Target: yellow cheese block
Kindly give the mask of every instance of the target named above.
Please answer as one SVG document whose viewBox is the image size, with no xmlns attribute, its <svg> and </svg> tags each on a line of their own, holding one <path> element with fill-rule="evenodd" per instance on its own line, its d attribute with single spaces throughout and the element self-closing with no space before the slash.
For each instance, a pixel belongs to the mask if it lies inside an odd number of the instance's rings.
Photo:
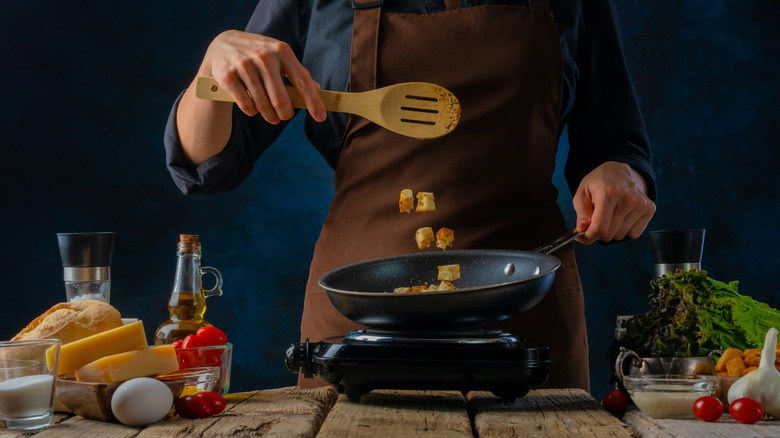
<svg viewBox="0 0 780 438">
<path fill-rule="evenodd" d="M 75 371 L 85 365 L 102 357 L 133 350 L 143 349 L 147 347 L 147 343 L 142 321 L 139 321 L 122 326 L 75 341 L 62 346 L 60 350 L 58 369 L 58 374 L 63 374 Z M 53 356 L 53 351 L 49 350 L 47 356 L 48 368 L 52 368 Z"/>
<path fill-rule="evenodd" d="M 101 358 L 82 367 L 75 372 L 76 378 L 78 382 L 105 383 L 114 383 L 123 382 L 132 378 L 154 376 L 158 374 L 178 370 L 178 363 L 174 347 L 170 345 L 160 345 L 140 350 L 130 351 Z"/>
</svg>

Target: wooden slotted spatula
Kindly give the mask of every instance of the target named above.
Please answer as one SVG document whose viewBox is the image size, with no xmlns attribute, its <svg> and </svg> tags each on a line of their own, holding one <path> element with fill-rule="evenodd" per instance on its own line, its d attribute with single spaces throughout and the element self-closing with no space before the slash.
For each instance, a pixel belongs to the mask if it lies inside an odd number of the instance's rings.
<svg viewBox="0 0 780 438">
<path fill-rule="evenodd" d="M 427 139 L 441 137 L 454 129 L 460 119 L 460 106 L 458 100 L 450 91 L 436 84 L 419 82 L 406 82 L 369 91 L 354 93 L 319 90 L 319 94 L 327 111 L 343 112 L 358 115 L 396 133 L 420 139 Z M 231 95 L 220 86 L 213 77 L 202 76 L 197 78 L 196 89 L 196 96 L 202 99 L 233 102 Z M 294 87 L 285 86 L 294 108 L 306 108 L 304 100 Z"/>
</svg>

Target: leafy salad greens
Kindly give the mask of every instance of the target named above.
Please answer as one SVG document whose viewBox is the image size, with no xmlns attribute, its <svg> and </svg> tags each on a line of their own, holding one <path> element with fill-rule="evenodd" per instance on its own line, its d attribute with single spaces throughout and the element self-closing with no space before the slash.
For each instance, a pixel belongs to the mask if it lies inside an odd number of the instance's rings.
<svg viewBox="0 0 780 438">
<path fill-rule="evenodd" d="M 668 273 L 652 282 L 653 291 L 650 295 L 649 309 L 645 313 L 633 316 L 627 323 L 627 337 L 617 343 L 633 350 L 641 357 L 691 357 L 707 355 L 711 350 L 722 348 L 760 348 L 770 327 L 780 327 L 780 311 L 737 292 L 738 280 L 727 284 L 708 277 L 706 271 L 693 270 Z"/>
</svg>

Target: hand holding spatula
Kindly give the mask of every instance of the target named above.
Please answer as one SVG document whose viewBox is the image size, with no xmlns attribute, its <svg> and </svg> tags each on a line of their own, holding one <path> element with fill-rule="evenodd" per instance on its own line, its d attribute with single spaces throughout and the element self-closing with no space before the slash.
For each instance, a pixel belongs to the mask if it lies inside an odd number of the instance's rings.
<svg viewBox="0 0 780 438">
<path fill-rule="evenodd" d="M 441 137 L 454 129 L 460 119 L 460 106 L 458 100 L 450 91 L 436 84 L 417 82 L 406 82 L 369 91 L 354 93 L 317 90 L 327 111 L 343 112 L 358 115 L 396 133 L 420 139 L 427 139 Z M 203 76 L 197 78 L 196 89 L 196 96 L 202 99 L 233 102 L 232 96 L 219 85 L 213 77 Z M 294 108 L 306 108 L 304 100 L 294 87 L 285 86 Z"/>
</svg>

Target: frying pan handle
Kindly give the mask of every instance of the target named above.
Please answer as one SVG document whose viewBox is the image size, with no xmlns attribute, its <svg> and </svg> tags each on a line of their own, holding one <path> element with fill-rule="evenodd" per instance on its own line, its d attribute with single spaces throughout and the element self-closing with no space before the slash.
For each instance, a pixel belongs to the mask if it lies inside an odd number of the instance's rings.
<svg viewBox="0 0 780 438">
<path fill-rule="evenodd" d="M 568 232 L 554 241 L 546 245 L 537 248 L 532 250 L 534 252 L 538 252 L 546 254 L 550 254 L 560 248 L 564 246 L 578 237 L 583 235 L 575 229 Z"/>
</svg>

